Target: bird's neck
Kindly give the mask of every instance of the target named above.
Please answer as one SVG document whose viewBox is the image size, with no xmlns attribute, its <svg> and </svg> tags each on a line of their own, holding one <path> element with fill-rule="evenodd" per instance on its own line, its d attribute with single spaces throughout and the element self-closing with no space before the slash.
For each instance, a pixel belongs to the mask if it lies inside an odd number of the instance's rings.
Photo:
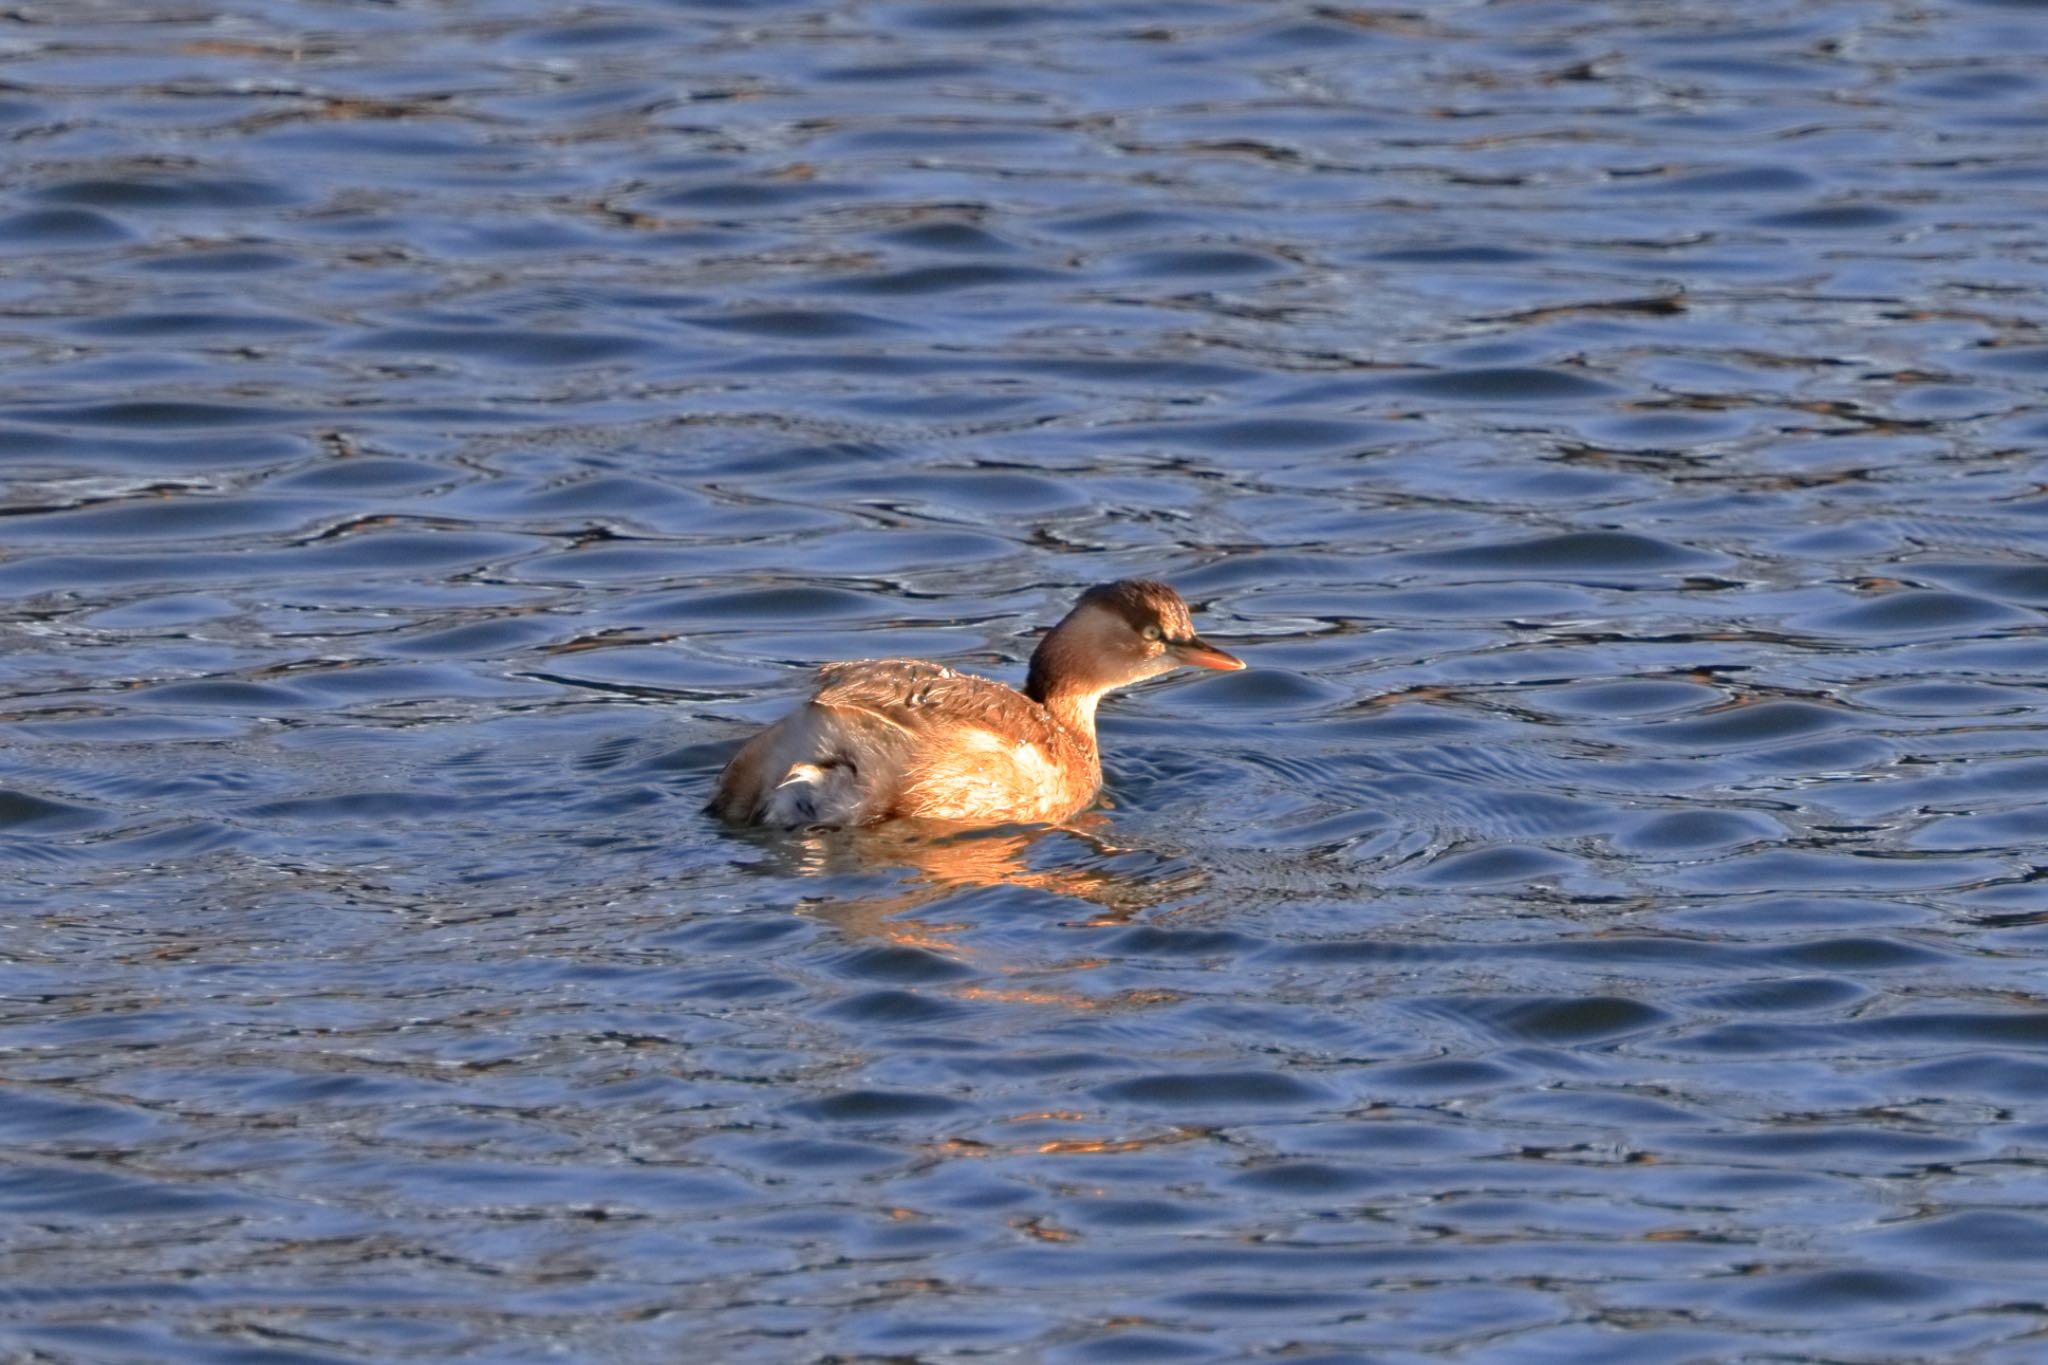
<svg viewBox="0 0 2048 1365">
<path fill-rule="evenodd" d="M 1071 642 L 1058 627 L 1040 642 L 1031 659 L 1023 694 L 1044 706 L 1056 721 L 1092 752 L 1096 746 L 1095 722 L 1097 705 L 1106 689 L 1097 680 L 1086 676 Z"/>
<path fill-rule="evenodd" d="M 1092 751 L 1096 748 L 1096 711 L 1101 692 L 1073 689 L 1057 689 L 1044 696 L 1035 697 L 1061 726 Z"/>
</svg>

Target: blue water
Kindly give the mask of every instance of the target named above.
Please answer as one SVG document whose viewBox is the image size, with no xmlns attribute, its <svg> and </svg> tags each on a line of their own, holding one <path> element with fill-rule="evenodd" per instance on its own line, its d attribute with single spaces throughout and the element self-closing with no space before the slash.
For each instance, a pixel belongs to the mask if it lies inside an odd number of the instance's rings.
<svg viewBox="0 0 2048 1365">
<path fill-rule="evenodd" d="M 2025 0 L 1063 4 L 216 0 L 137 5 L 24 0 L 0 21 L 0 1357 L 27 1362 L 724 1361 L 2033 1362 L 2048 1352 L 2048 904 L 2040 847 L 2048 826 L 2048 8 Z M 718 764 L 828 660 L 905 653 L 1017 680 L 1036 636 L 1089 583 L 1138 573 L 1172 580 L 1249 671 L 1149 684 L 1106 708 L 1107 808 L 1070 829 L 765 837 L 721 831 L 699 813 Z"/>
</svg>

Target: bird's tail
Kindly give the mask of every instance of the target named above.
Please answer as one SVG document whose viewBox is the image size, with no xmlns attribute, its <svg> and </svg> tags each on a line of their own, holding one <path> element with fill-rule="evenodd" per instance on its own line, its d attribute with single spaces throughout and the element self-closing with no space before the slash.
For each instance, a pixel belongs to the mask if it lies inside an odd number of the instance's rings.
<svg viewBox="0 0 2048 1365">
<path fill-rule="evenodd" d="M 855 823 L 860 801 L 854 766 L 844 761 L 827 759 L 821 762 L 798 762 L 789 768 L 786 776 L 763 797 L 757 819 L 763 824 L 788 828 Z"/>
</svg>

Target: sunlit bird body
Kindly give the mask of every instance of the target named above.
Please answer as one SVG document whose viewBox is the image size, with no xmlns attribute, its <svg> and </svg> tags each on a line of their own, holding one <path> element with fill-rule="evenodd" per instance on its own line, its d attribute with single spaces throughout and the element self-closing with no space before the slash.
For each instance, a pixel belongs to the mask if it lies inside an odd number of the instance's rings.
<svg viewBox="0 0 2048 1365">
<path fill-rule="evenodd" d="M 1102 783 L 1094 714 L 1105 693 L 1186 666 L 1233 670 L 1245 665 L 1195 635 L 1186 604 L 1170 586 L 1149 580 L 1125 580 L 1091 587 L 1034 651 L 1024 690 L 919 660 L 869 660 L 826 665 L 809 700 L 743 745 L 722 772 L 710 809 L 734 822 L 789 828 L 864 825 L 901 817 L 974 825 L 1064 821 L 1089 806 Z"/>
</svg>

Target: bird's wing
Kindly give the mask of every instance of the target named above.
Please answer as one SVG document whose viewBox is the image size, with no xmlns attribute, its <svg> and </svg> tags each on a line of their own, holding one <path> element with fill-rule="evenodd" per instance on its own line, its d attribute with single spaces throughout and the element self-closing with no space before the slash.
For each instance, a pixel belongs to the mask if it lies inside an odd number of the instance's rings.
<svg viewBox="0 0 2048 1365">
<path fill-rule="evenodd" d="M 839 710 L 863 712 L 910 734 L 928 734 L 951 729 L 977 729 L 1014 741 L 1037 744 L 1049 754 L 1055 752 L 1058 730 L 1043 707 L 1005 685 L 924 661 L 887 659 L 830 664 L 821 669 L 812 703 Z"/>
</svg>

